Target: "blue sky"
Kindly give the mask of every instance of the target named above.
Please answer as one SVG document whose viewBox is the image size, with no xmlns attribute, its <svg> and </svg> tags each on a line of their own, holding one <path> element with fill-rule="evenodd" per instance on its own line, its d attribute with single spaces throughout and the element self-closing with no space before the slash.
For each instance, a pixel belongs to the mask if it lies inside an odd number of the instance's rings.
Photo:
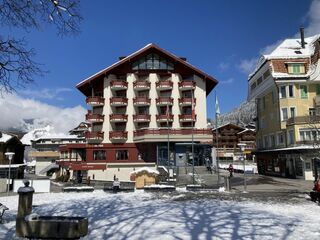
<svg viewBox="0 0 320 240">
<path fill-rule="evenodd" d="M 319 0 L 261 0 L 257 1 L 249 0 L 236 1 L 218 0 L 168 0 L 158 1 L 142 0 L 136 1 L 110 0 L 90 1 L 81 1 L 81 11 L 84 19 L 81 25 L 82 32 L 78 36 L 61 38 L 57 36 L 54 28 L 50 26 L 45 26 L 40 30 L 25 32 L 14 29 L 3 29 L 2 34 L 22 36 L 29 42 L 28 46 L 33 48 L 37 51 L 36 61 L 42 63 L 49 72 L 43 77 L 36 79 L 36 83 L 17 93 L 21 96 L 27 98 L 33 98 L 42 102 L 62 108 L 75 106 L 80 104 L 85 108 L 85 97 L 74 87 L 78 82 L 117 61 L 119 56 L 127 55 L 152 42 L 169 51 L 179 56 L 185 56 L 190 63 L 221 81 L 216 88 L 222 113 L 230 111 L 246 99 L 247 95 L 247 80 L 248 72 L 255 60 L 264 49 L 271 46 L 282 39 L 294 36 L 303 24 L 312 35 L 318 23 L 314 12 L 319 13 L 310 6 Z M 214 117 L 214 91 L 208 96 L 208 118 Z"/>
</svg>

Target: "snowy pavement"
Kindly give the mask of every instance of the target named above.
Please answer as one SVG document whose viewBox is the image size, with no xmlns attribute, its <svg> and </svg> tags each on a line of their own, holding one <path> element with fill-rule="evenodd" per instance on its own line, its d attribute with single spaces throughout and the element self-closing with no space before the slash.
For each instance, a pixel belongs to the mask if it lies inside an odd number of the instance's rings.
<svg viewBox="0 0 320 240">
<path fill-rule="evenodd" d="M 83 239 L 222 239 L 320 239 L 320 223 L 319 218 L 320 206 L 304 199 L 304 195 L 296 195 L 295 201 L 272 201 L 270 197 L 265 201 L 247 198 L 233 198 L 231 193 L 216 193 L 212 195 L 204 193 L 191 193 L 181 190 L 177 193 L 156 194 L 139 191 L 128 193 L 112 194 L 101 191 L 95 191 L 91 193 L 57 193 L 35 194 L 33 202 L 36 206 L 33 211 L 41 215 L 58 215 L 87 216 L 89 220 L 89 235 Z M 17 210 L 18 196 L 0 197 L 0 202 L 11 208 L 4 216 L 4 223 L 0 225 L 0 239 L 13 239 L 15 235 L 15 217 Z"/>
</svg>

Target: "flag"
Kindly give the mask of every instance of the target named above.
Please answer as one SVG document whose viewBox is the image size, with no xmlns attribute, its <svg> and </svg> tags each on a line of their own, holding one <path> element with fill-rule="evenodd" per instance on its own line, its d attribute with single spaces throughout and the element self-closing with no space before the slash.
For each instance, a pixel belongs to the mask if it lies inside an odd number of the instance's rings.
<svg viewBox="0 0 320 240">
<path fill-rule="evenodd" d="M 216 94 L 215 105 L 215 110 L 216 116 L 219 115 L 220 115 L 220 110 L 217 96 Z"/>
</svg>

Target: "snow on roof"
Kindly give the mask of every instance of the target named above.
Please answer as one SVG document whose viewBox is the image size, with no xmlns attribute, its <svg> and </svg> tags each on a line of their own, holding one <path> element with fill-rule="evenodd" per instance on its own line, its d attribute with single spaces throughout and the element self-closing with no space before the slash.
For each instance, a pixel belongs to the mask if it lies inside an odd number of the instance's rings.
<svg viewBox="0 0 320 240">
<path fill-rule="evenodd" d="M 306 38 L 305 39 L 305 48 L 301 48 L 301 39 L 286 39 L 274 50 L 269 54 L 268 55 L 264 55 L 267 60 L 272 59 L 285 59 L 304 58 L 309 57 L 313 55 L 314 53 L 315 48 L 314 43 L 317 39 L 319 39 L 320 35 L 314 35 L 314 36 Z"/>
<path fill-rule="evenodd" d="M 301 39 L 286 39 L 279 45 L 269 54 L 262 55 L 259 60 L 254 71 L 250 74 L 249 75 L 249 79 L 258 71 L 267 60 L 278 59 L 291 59 L 306 58 L 310 57 L 314 54 L 315 48 L 314 43 L 320 38 L 320 34 L 311 37 L 305 38 L 304 43 L 305 41 L 305 48 L 301 48 Z M 281 77 L 280 75 L 276 77 Z M 287 73 L 286 76 L 288 76 Z M 301 75 L 298 76 L 301 77 Z"/>
<path fill-rule="evenodd" d="M 141 167 L 143 168 L 140 168 L 130 173 L 132 174 L 129 175 L 135 175 L 140 173 L 145 172 L 156 175 L 159 175 L 159 171 L 146 167 Z"/>
<path fill-rule="evenodd" d="M 16 168 L 27 165 L 25 164 L 10 164 L 12 165 L 6 164 L 0 164 L 0 168 L 10 168 L 8 167 L 12 168 Z"/>
<path fill-rule="evenodd" d="M 0 138 L 0 143 L 4 143 L 8 141 L 12 138 L 13 138 L 13 136 L 8 134 L 2 133 L 2 136 Z"/>
<path fill-rule="evenodd" d="M 58 133 L 54 132 L 54 130 L 51 126 L 47 126 L 44 128 L 35 129 L 29 132 L 22 137 L 21 142 L 26 145 L 31 145 L 32 140 L 33 141 L 36 141 L 40 139 L 76 139 L 80 138 L 76 135 L 71 135 L 63 133 Z"/>
<path fill-rule="evenodd" d="M 275 149 L 259 150 L 256 152 L 264 152 L 279 151 L 294 150 L 302 150 L 315 149 L 319 149 L 319 147 L 311 145 L 301 145 L 303 146 L 298 146 L 283 148 Z"/>
<path fill-rule="evenodd" d="M 236 134 L 241 134 L 246 132 L 249 131 L 255 132 L 255 130 L 253 129 L 246 128 L 246 129 Z"/>
</svg>

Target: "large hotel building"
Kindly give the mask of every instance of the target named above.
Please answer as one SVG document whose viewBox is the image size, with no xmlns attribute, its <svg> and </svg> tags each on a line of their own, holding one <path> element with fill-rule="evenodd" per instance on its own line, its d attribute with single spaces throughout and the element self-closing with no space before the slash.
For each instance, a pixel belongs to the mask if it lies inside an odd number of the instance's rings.
<svg viewBox="0 0 320 240">
<path fill-rule="evenodd" d="M 191 146 L 194 141 L 194 161 L 196 165 L 204 165 L 207 158 L 211 156 L 212 129 L 207 128 L 206 98 L 218 82 L 212 77 L 189 64 L 185 58 L 178 57 L 162 49 L 154 44 L 149 44 L 129 56 L 119 58 L 119 61 L 84 80 L 76 86 L 86 97 L 86 102 L 90 109 L 86 115 L 86 121 L 91 123 L 90 131 L 85 134 L 87 144 L 67 144 L 60 148 L 61 155 L 59 164 L 70 171 L 75 175 L 88 176 L 95 180 L 113 180 L 114 175 L 123 181 L 130 180 L 130 173 L 140 167 L 147 167 L 155 169 L 159 166 L 187 166 L 193 162 Z"/>
</svg>

